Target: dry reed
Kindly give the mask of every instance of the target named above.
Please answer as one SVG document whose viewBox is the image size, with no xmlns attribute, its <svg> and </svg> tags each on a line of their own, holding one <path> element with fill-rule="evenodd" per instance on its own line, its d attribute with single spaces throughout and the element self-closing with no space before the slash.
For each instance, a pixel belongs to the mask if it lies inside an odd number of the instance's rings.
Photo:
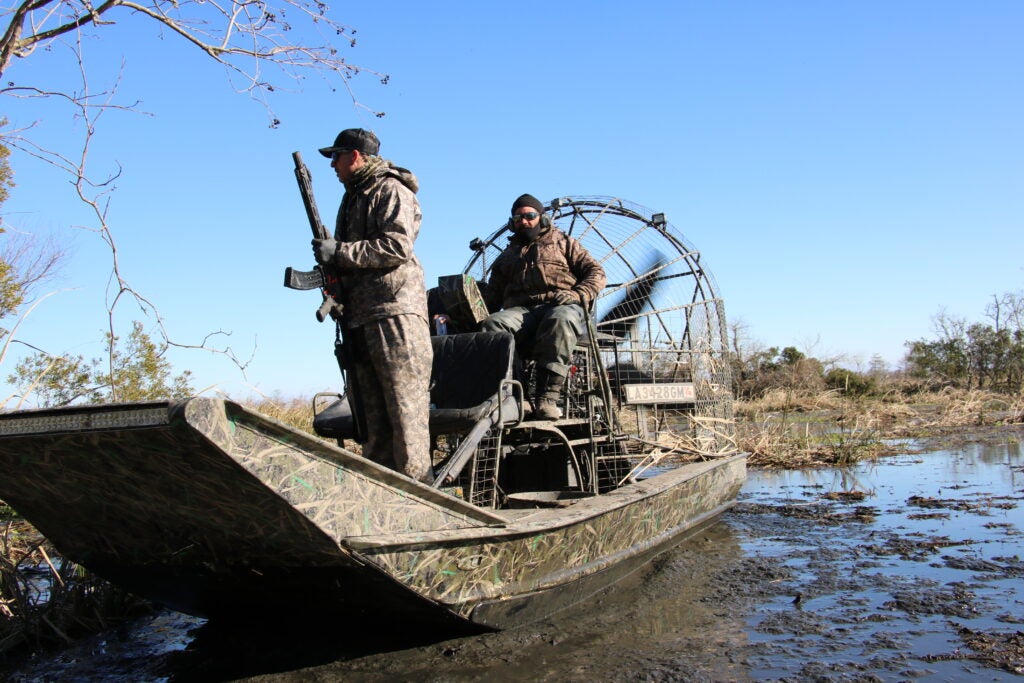
<svg viewBox="0 0 1024 683">
<path fill-rule="evenodd" d="M 737 401 L 737 437 L 740 449 L 750 453 L 749 463 L 753 466 L 788 468 L 843 465 L 905 449 L 897 440 L 937 435 L 966 428 L 1024 423 L 1024 397 L 1003 395 L 990 392 L 945 389 L 941 391 L 905 397 L 895 392 L 881 397 L 848 398 L 836 392 L 802 393 L 791 390 L 776 390 L 755 401 Z"/>
<path fill-rule="evenodd" d="M 88 572 L 79 566 L 56 555 L 45 539 L 27 522 L 9 517 L 0 529 L 0 654 L 0 661 L 19 654 L 38 651 L 71 642 L 77 637 L 102 630 L 149 611 L 152 607 L 148 602 L 131 595 Z"/>
</svg>

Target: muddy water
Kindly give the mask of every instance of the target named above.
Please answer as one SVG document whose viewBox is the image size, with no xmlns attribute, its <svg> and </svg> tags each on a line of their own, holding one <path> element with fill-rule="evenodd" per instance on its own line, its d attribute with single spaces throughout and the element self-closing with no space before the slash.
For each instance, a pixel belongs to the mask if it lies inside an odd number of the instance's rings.
<svg viewBox="0 0 1024 683">
<path fill-rule="evenodd" d="M 1010 440 L 897 457 L 844 472 L 754 472 L 742 503 L 731 521 L 748 557 L 772 558 L 778 584 L 745 620 L 750 642 L 745 650 L 748 669 L 757 679 L 876 680 L 1013 680 L 1024 673 L 1024 581 L 1024 505 L 1024 461 L 1019 441 Z"/>
<path fill-rule="evenodd" d="M 734 681 L 907 681 L 1020 680 L 1024 667 L 1024 463 L 1019 433 L 1003 431 L 982 443 L 927 450 L 841 471 L 771 472 L 752 470 L 738 505 L 719 523 L 660 558 L 649 568 L 589 603 L 530 628 L 441 642 L 398 642 L 383 634 L 359 634 L 357 625 L 339 625 L 328 631 L 304 624 L 286 624 L 249 634 L 219 633 L 203 621 L 163 612 L 9 674 L 11 680 L 234 680 L 249 677 L 263 681 Z"/>
</svg>

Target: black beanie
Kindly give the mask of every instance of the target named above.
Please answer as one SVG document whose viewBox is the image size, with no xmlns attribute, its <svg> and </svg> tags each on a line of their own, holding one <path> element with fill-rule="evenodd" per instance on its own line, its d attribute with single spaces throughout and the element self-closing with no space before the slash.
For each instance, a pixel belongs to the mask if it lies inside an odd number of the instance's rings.
<svg viewBox="0 0 1024 683">
<path fill-rule="evenodd" d="M 515 200 L 512 206 L 511 212 L 514 213 L 516 209 L 523 207 L 531 207 L 540 213 L 544 212 L 543 204 L 533 196 L 529 194 L 523 194 Z"/>
</svg>

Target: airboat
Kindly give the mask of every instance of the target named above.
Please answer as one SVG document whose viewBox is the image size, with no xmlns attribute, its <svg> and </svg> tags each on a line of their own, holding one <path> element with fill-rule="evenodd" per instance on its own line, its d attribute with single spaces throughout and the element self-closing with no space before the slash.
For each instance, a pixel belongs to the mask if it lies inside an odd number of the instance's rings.
<svg viewBox="0 0 1024 683">
<path fill-rule="evenodd" d="M 301 613 L 363 625 L 381 623 L 453 633 L 503 629 L 537 621 L 599 592 L 719 517 L 733 504 L 745 478 L 745 456 L 736 448 L 724 305 L 699 253 L 659 214 L 611 197 L 561 197 L 546 206 L 555 224 L 582 243 L 605 268 L 609 284 L 593 306 L 589 329 L 576 348 L 558 421 L 532 421 L 524 409 L 530 376 L 513 376 L 514 339 L 472 329 L 481 314 L 478 288 L 508 236 L 507 226 L 471 243 L 471 257 L 462 274 L 441 278 L 430 298 L 437 304 L 430 414 L 435 482 L 430 486 L 364 459 L 350 445 L 352 421 L 346 396 L 318 396 L 314 401 L 314 436 L 225 399 L 200 397 L 177 401 L 77 406 L 0 414 L 0 497 L 36 526 L 64 556 L 127 590 L 178 611 L 214 620 L 233 621 Z"/>
</svg>

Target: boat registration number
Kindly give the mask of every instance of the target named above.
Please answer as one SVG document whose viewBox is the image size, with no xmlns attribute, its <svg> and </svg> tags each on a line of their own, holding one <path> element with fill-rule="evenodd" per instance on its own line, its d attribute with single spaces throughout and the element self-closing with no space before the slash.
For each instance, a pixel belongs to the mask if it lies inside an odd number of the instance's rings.
<svg viewBox="0 0 1024 683">
<path fill-rule="evenodd" d="M 623 385 L 626 403 L 631 404 L 689 403 L 695 402 L 695 391 L 693 383 L 666 383 L 664 384 L 633 384 Z"/>
</svg>

